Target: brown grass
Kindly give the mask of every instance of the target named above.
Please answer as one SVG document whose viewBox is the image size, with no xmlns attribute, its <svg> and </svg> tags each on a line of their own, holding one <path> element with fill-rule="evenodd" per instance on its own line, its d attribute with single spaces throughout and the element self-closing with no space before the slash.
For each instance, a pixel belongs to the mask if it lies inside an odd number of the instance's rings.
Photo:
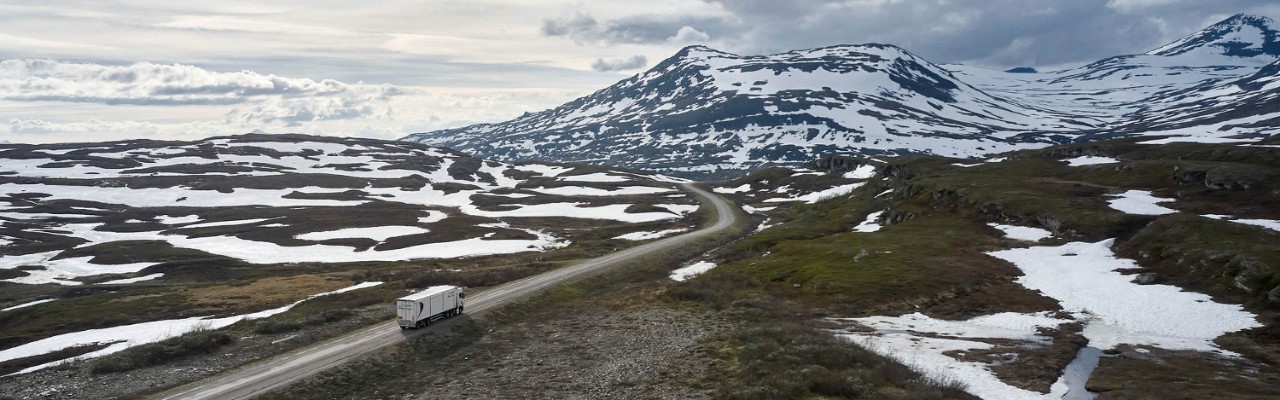
<svg viewBox="0 0 1280 400">
<path fill-rule="evenodd" d="M 291 303 L 315 294 L 339 289 L 351 285 L 350 281 L 334 277 L 318 275 L 299 275 L 297 276 L 263 278 L 241 285 L 221 285 L 198 287 L 183 290 L 184 294 L 194 303 L 193 307 L 201 307 L 217 309 L 233 312 L 243 310 L 256 310 Z"/>
</svg>

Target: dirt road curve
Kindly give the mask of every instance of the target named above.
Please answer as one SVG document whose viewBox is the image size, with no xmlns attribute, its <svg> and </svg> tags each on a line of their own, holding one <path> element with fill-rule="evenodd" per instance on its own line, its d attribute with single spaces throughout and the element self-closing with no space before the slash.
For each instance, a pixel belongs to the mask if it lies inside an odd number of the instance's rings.
<svg viewBox="0 0 1280 400">
<path fill-rule="evenodd" d="M 258 395 L 337 365 L 379 348 L 402 341 L 411 336 L 422 334 L 424 330 L 402 331 L 393 321 L 353 332 L 341 337 L 267 360 L 255 363 L 197 382 L 159 394 L 155 398 L 172 399 L 243 399 Z M 684 189 L 710 201 L 715 207 L 717 216 L 715 224 L 697 231 L 652 242 L 573 265 L 498 286 L 475 294 L 467 300 L 467 313 L 476 314 L 513 300 L 519 299 L 547 288 L 599 270 L 623 264 L 634 258 L 661 252 L 725 230 L 735 223 L 738 215 L 731 203 L 719 196 L 700 189 L 691 184 L 683 184 Z"/>
</svg>

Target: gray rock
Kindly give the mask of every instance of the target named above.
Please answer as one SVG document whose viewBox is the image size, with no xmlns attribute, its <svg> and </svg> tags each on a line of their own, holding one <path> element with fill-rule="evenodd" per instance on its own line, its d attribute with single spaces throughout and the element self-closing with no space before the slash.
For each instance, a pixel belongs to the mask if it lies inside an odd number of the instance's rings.
<svg viewBox="0 0 1280 400">
<path fill-rule="evenodd" d="M 1152 272 L 1147 272 L 1145 273 L 1140 273 L 1136 275 L 1132 282 L 1139 285 L 1149 285 L 1158 283 L 1164 280 L 1164 277 L 1160 274 Z"/>
<path fill-rule="evenodd" d="M 1280 306 L 1280 286 L 1276 286 L 1278 287 L 1273 288 L 1269 291 L 1267 296 L 1267 300 L 1270 305 L 1276 306 Z"/>
</svg>

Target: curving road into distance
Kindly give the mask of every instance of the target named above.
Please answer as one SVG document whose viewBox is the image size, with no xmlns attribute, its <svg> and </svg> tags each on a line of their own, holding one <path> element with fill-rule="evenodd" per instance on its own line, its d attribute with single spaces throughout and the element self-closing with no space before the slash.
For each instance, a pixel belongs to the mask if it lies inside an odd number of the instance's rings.
<svg viewBox="0 0 1280 400">
<path fill-rule="evenodd" d="M 422 333 L 428 330 L 402 331 L 394 321 L 359 330 L 331 340 L 252 364 L 158 394 L 155 398 L 172 399 L 241 399 L 250 398 L 359 357 L 364 354 Z M 544 289 L 609 268 L 623 265 L 635 258 L 659 253 L 726 230 L 737 222 L 738 213 L 728 200 L 687 183 L 682 185 L 684 189 L 697 195 L 713 205 L 717 215 L 715 224 L 693 232 L 663 239 L 613 253 L 573 265 L 497 286 L 472 295 L 467 301 L 466 309 L 469 314 L 479 313 L 538 292 Z"/>
</svg>

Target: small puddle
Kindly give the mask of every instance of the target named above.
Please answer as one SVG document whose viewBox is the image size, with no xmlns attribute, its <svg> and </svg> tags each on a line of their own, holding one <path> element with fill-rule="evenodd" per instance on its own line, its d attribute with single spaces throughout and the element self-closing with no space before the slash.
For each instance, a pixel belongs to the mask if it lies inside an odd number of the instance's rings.
<svg viewBox="0 0 1280 400">
<path fill-rule="evenodd" d="M 1098 365 L 1102 354 L 1100 349 L 1091 346 L 1081 348 L 1076 356 L 1065 368 L 1059 382 L 1065 384 L 1068 389 L 1061 399 L 1068 400 L 1091 400 L 1096 398 L 1098 394 L 1087 391 L 1086 384 L 1089 378 Z"/>
</svg>

